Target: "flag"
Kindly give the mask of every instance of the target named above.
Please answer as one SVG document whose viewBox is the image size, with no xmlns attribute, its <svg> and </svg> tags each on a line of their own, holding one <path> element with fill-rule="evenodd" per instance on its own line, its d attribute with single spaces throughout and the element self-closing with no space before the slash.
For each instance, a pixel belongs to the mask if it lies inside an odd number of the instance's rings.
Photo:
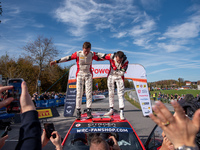
<svg viewBox="0 0 200 150">
<path fill-rule="evenodd" d="M 98 83 L 95 84 L 97 85 L 95 85 L 98 90 Z"/>
</svg>

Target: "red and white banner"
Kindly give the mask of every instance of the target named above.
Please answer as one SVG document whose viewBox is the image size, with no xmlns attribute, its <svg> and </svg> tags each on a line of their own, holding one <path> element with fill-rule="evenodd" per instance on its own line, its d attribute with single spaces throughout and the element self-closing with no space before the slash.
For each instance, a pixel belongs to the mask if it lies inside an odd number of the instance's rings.
<svg viewBox="0 0 200 150">
<path fill-rule="evenodd" d="M 143 66 L 139 64 L 130 64 L 129 63 L 128 68 L 124 76 L 126 78 L 124 79 L 129 79 L 133 80 L 136 92 L 138 96 L 142 110 L 144 116 L 148 116 L 151 112 L 152 114 L 152 108 L 149 93 L 147 83 L 146 72 Z M 93 64 L 92 67 L 93 78 L 103 78 L 107 77 L 109 72 L 110 66 L 110 64 Z M 77 67 L 78 66 L 74 65 L 70 68 L 69 75 L 68 84 L 76 82 L 76 75 Z"/>
</svg>

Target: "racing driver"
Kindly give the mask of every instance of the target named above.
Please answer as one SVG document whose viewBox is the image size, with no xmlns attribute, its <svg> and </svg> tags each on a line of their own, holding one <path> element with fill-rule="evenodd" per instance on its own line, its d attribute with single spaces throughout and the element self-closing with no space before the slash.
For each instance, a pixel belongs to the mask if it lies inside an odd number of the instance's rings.
<svg viewBox="0 0 200 150">
<path fill-rule="evenodd" d="M 105 54 L 92 52 L 91 49 L 91 44 L 90 42 L 86 42 L 83 44 L 82 51 L 78 51 L 74 53 L 73 54 L 62 58 L 58 60 L 52 61 L 50 62 L 50 66 L 51 66 L 57 63 L 66 62 L 71 60 L 76 59 L 77 66 L 76 79 L 76 91 L 77 89 L 76 98 L 76 103 L 77 115 L 77 119 L 80 120 L 81 118 L 81 107 L 83 91 L 83 86 L 85 82 L 86 99 L 87 99 L 86 105 L 87 109 L 87 119 L 92 118 L 91 112 L 92 98 L 92 82 L 93 82 L 91 66 L 92 66 L 92 61 L 93 59 L 97 61 L 103 60 L 100 58 L 106 55 Z"/>
<path fill-rule="evenodd" d="M 109 94 L 109 105 L 110 109 L 109 112 L 108 112 L 103 115 L 108 116 L 109 116 L 113 115 L 114 111 L 113 109 L 114 105 L 114 92 L 115 86 L 114 82 L 116 82 L 117 88 L 118 97 L 119 101 L 120 115 L 120 119 L 122 120 L 126 119 L 124 117 L 124 111 L 123 113 L 124 107 L 124 74 L 126 71 L 128 67 L 128 61 L 126 55 L 121 51 L 117 51 L 117 53 L 112 54 L 108 54 L 103 58 L 110 61 L 110 68 L 107 81 L 108 88 Z"/>
</svg>

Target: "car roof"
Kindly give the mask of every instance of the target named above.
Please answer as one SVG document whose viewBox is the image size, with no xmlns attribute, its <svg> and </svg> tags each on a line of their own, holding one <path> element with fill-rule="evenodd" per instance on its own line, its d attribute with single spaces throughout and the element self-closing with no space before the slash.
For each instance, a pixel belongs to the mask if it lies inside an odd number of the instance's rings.
<svg viewBox="0 0 200 150">
<path fill-rule="evenodd" d="M 81 115 L 81 119 L 79 120 L 75 120 L 75 122 L 80 123 L 87 123 L 102 122 L 127 122 L 126 118 L 125 120 L 121 120 L 120 117 L 120 116 L 117 110 L 114 110 L 114 114 L 111 116 L 105 116 L 103 115 L 107 112 L 107 108 L 106 110 L 104 109 L 94 109 L 93 108 L 92 113 L 93 118 L 91 119 L 87 119 L 87 114 L 86 112 L 82 114 Z"/>
</svg>

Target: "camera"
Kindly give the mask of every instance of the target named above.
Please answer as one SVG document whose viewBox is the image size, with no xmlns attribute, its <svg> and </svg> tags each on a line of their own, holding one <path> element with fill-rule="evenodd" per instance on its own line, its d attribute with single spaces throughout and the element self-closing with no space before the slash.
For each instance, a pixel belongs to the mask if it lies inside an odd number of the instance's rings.
<svg viewBox="0 0 200 150">
<path fill-rule="evenodd" d="M 107 142 L 109 146 L 113 146 L 114 145 L 114 141 L 111 139 L 107 139 L 106 142 Z"/>
<path fill-rule="evenodd" d="M 51 135 L 54 130 L 55 132 L 54 124 L 52 123 L 44 123 L 44 128 L 46 132 L 46 136 L 49 140 L 52 135 L 54 139 L 55 137 L 56 139 L 56 135 L 55 134 Z"/>
<path fill-rule="evenodd" d="M 7 113 L 20 113 L 21 108 L 20 107 L 20 102 L 21 90 L 22 92 L 21 88 L 21 84 L 24 80 L 21 78 L 12 78 L 14 79 L 10 79 L 9 78 L 8 83 L 9 86 L 13 86 L 13 88 L 8 90 L 7 97 L 7 98 L 12 97 L 15 99 L 7 106 Z"/>
</svg>

